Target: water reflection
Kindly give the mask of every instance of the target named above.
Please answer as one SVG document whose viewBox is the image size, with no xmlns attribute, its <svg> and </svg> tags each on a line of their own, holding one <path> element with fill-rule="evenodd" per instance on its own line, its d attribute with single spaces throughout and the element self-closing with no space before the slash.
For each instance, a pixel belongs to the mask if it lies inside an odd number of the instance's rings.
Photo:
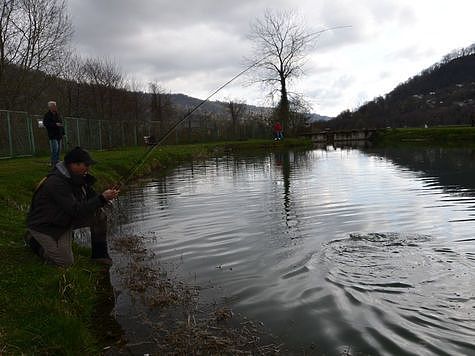
<svg viewBox="0 0 475 356">
<path fill-rule="evenodd" d="M 449 191 L 455 191 L 458 189 L 468 189 L 472 194 L 475 190 L 475 159 L 475 149 L 471 148 L 449 148 L 431 147 L 413 148 L 407 147 L 405 148 L 388 148 L 376 150 L 367 149 L 365 152 L 383 157 L 397 165 L 409 169 L 414 172 L 423 172 L 425 176 L 437 179 L 438 183 Z"/>
<path fill-rule="evenodd" d="M 457 151 L 383 151 L 327 148 L 304 152 L 284 152 L 258 156 L 229 156 L 179 167 L 167 177 L 145 182 L 122 197 L 121 203 L 124 210 L 121 233 L 154 233 L 159 237 L 146 245 L 151 253 L 156 254 L 162 265 L 172 264 L 182 278 L 210 287 L 201 291 L 204 298 L 224 299 L 235 311 L 264 323 L 274 333 L 282 336 L 296 351 L 315 342 L 325 354 L 336 354 L 344 348 L 371 354 L 467 354 L 474 350 L 475 329 L 473 280 L 471 271 L 475 266 L 475 244 L 472 219 L 475 202 L 474 186 L 464 175 L 473 174 L 473 155 Z M 123 288 L 118 279 L 116 287 Z"/>
<path fill-rule="evenodd" d="M 443 199 L 448 205 L 452 202 L 463 201 L 471 202 L 475 193 L 475 149 L 471 148 L 451 148 L 429 147 L 416 148 L 405 147 L 401 148 L 389 148 L 374 151 L 370 150 L 365 151 L 382 157 L 405 169 L 409 169 L 414 172 L 419 172 L 422 176 L 427 178 L 429 183 L 430 187 L 441 187 L 450 197 Z M 475 221 L 475 213 L 472 213 L 466 218 L 450 220 L 450 222 L 458 222 Z M 475 204 L 468 209 L 475 212 Z"/>
</svg>

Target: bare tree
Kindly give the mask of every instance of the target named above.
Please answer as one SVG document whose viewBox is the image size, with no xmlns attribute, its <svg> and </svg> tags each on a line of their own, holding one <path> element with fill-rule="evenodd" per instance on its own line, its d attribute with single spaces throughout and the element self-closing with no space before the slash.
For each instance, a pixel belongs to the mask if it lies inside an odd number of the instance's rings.
<svg viewBox="0 0 475 356">
<path fill-rule="evenodd" d="M 127 85 L 129 104 L 131 116 L 135 122 L 138 122 L 140 118 L 143 120 L 145 119 L 144 115 L 145 111 L 143 107 L 143 104 L 141 99 L 143 96 L 142 84 L 135 78 L 129 77 Z"/>
<path fill-rule="evenodd" d="M 87 59 L 84 64 L 83 69 L 85 76 L 88 82 L 93 85 L 100 86 L 108 88 L 122 88 L 125 83 L 120 67 L 118 65 L 108 58 L 95 58 L 91 59 Z"/>
<path fill-rule="evenodd" d="M 18 64 L 24 69 L 42 70 L 48 73 L 55 74 L 56 65 L 63 57 L 73 33 L 72 24 L 68 15 L 65 1 L 51 0 L 18 0 L 18 11 L 14 13 L 14 26 L 16 31 L 16 35 L 13 42 L 14 47 L 10 49 L 11 62 Z"/>
<path fill-rule="evenodd" d="M 40 71 L 57 76 L 60 62 L 63 60 L 73 33 L 72 26 L 64 0 L 2 0 L 0 8 L 0 88 L 8 79 L 8 98 L 4 99 L 7 106 L 13 106 L 18 96 L 22 95 L 30 100 L 43 90 L 40 82 L 34 85 L 28 85 L 26 81 L 31 77 L 32 71 Z M 25 93 L 25 89 L 29 89 L 29 93 Z"/>
<path fill-rule="evenodd" d="M 0 9 L 0 83 L 2 83 L 3 74 L 8 60 L 8 48 L 10 44 L 10 40 L 13 32 L 12 29 L 12 15 L 14 8 L 14 0 L 3 0 Z"/>
<path fill-rule="evenodd" d="M 92 88 L 95 99 L 97 111 L 100 111 L 103 118 L 113 118 L 113 97 L 116 92 L 116 89 L 121 89 L 125 86 L 125 81 L 121 70 L 117 64 L 107 58 L 96 58 L 92 59 L 88 59 L 84 62 L 83 71 L 87 82 Z M 106 103 L 108 105 L 107 116 L 106 113 Z"/>
<path fill-rule="evenodd" d="M 85 77 L 83 69 L 84 59 L 79 55 L 75 53 L 70 53 L 64 61 L 61 70 L 61 74 L 59 84 L 65 101 L 64 106 L 64 112 L 69 116 L 79 115 L 80 108 L 79 107 L 81 89 L 81 85 L 85 82 Z"/>
<path fill-rule="evenodd" d="M 321 32 L 312 33 L 308 31 L 302 21 L 292 12 L 274 12 L 267 10 L 262 19 L 257 19 L 251 26 L 251 33 L 249 37 L 253 42 L 255 46 L 255 54 L 251 61 L 256 63 L 259 59 L 263 59 L 256 67 L 254 78 L 256 82 L 260 82 L 269 87 L 272 97 L 275 93 L 280 92 L 280 99 L 277 109 L 277 113 L 286 131 L 290 112 L 289 91 L 288 86 L 290 81 L 300 77 L 303 73 L 303 69 L 308 52 L 314 42 Z"/>
<path fill-rule="evenodd" d="M 232 122 L 232 126 L 233 134 L 234 138 L 237 138 L 238 134 L 237 129 L 238 123 L 244 114 L 245 112 L 246 105 L 244 101 L 236 100 L 230 100 L 227 104 L 227 109 L 228 109 L 231 116 Z"/>
<path fill-rule="evenodd" d="M 306 121 L 310 118 L 310 111 L 311 107 L 310 103 L 306 101 L 302 95 L 294 94 L 289 97 L 290 107 L 290 113 L 288 123 L 288 127 L 289 131 L 294 133 L 302 130 L 305 126 Z"/>
<path fill-rule="evenodd" d="M 155 81 L 149 83 L 149 89 L 151 96 L 151 121 L 159 121 L 160 134 L 164 132 L 165 127 L 165 123 L 167 120 L 167 115 L 169 115 L 173 109 L 172 108 L 172 104 L 169 95 L 165 94 L 165 90 Z"/>
</svg>

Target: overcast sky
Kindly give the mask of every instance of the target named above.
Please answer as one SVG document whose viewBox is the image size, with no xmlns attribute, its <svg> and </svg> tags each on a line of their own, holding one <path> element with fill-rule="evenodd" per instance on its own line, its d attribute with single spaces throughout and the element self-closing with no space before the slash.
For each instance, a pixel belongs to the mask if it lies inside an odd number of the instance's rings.
<svg viewBox="0 0 475 356">
<path fill-rule="evenodd" d="M 144 84 L 155 80 L 168 91 L 203 98 L 243 69 L 244 57 L 250 54 L 253 45 L 248 41 L 249 24 L 266 10 L 293 10 L 302 15 L 309 30 L 318 30 L 328 27 L 349 25 L 353 27 L 323 34 L 309 54 L 305 76 L 292 84 L 292 91 L 302 93 L 311 104 L 313 112 L 333 116 L 346 109 L 354 109 L 366 101 L 388 92 L 398 84 L 438 61 L 451 50 L 475 43 L 475 0 L 207 0 L 69 0 L 70 11 L 75 30 L 74 45 L 82 55 L 94 57 L 108 57 L 117 63 L 128 77 Z M 213 99 L 240 99 L 255 105 L 266 105 L 266 92 L 262 87 L 245 85 L 245 80 L 237 80 Z"/>
</svg>

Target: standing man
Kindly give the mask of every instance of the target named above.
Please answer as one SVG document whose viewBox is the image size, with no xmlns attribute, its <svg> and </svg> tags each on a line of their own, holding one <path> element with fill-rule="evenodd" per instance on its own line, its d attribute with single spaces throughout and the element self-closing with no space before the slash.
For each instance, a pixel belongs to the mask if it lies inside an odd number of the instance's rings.
<svg viewBox="0 0 475 356">
<path fill-rule="evenodd" d="M 60 152 L 61 148 L 61 141 L 64 134 L 64 125 L 57 111 L 56 101 L 49 101 L 48 104 L 49 111 L 44 115 L 43 122 L 44 127 L 47 129 L 51 153 L 51 166 L 54 168 L 59 161 Z"/>
<path fill-rule="evenodd" d="M 107 189 L 101 194 L 97 194 L 92 187 L 96 179 L 88 173 L 90 165 L 95 163 L 87 151 L 77 146 L 65 155 L 64 160 L 56 165 L 54 169 L 39 185 L 34 193 L 27 219 L 27 232 L 25 236 L 25 243 L 38 255 L 47 261 L 58 266 L 66 267 L 74 264 L 74 258 L 72 250 L 72 237 L 73 229 L 81 227 L 90 227 L 91 235 L 92 259 L 97 262 L 110 265 L 112 262 L 108 254 L 106 237 L 107 233 L 107 221 L 105 213 L 101 209 L 104 205 L 118 196 L 119 191 L 115 189 Z"/>
</svg>

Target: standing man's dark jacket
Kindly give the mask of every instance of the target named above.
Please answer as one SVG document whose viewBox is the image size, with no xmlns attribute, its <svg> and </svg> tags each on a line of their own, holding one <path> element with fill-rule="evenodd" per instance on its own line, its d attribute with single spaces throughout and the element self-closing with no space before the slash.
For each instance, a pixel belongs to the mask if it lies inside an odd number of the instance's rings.
<svg viewBox="0 0 475 356">
<path fill-rule="evenodd" d="M 35 192 L 27 219 L 27 224 L 29 229 L 45 234 L 57 239 L 69 229 L 92 217 L 97 209 L 105 205 L 106 201 L 102 195 L 95 193 L 91 186 L 95 180 L 91 175 L 81 176 L 71 176 L 64 162 L 60 162 Z"/>
<path fill-rule="evenodd" d="M 62 123 L 62 121 L 58 113 L 57 112 L 53 112 L 50 110 L 44 115 L 43 122 L 44 127 L 47 129 L 48 134 L 48 138 L 51 140 L 61 140 L 64 134 L 64 127 L 60 126 L 57 126 L 57 123 Z"/>
</svg>

